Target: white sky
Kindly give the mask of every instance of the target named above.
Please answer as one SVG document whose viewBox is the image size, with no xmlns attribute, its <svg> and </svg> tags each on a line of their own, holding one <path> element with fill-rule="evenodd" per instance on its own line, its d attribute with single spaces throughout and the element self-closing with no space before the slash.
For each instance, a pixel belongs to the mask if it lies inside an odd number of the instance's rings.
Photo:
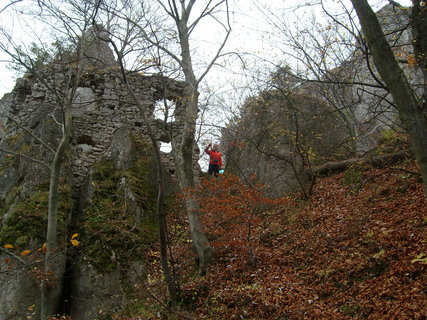
<svg viewBox="0 0 427 320">
<path fill-rule="evenodd" d="M 284 8 L 290 8 L 307 3 L 314 3 L 310 0 L 230 0 L 232 32 L 228 44 L 224 51 L 229 52 L 250 53 L 254 55 L 261 56 L 271 61 L 280 62 L 281 52 L 277 47 L 278 42 L 275 34 L 271 32 L 264 15 L 258 9 L 268 5 L 268 10 L 283 15 L 288 22 L 297 19 L 292 10 L 284 10 Z M 225 100 L 224 104 L 231 109 L 237 104 L 243 100 L 243 94 L 230 84 L 246 83 L 244 76 L 244 71 L 238 59 L 232 59 L 231 62 L 221 68 L 212 69 L 200 89 L 202 97 L 208 95 L 204 91 L 207 86 L 217 93 L 221 91 Z M 222 35 L 217 35 L 208 21 L 204 21 L 197 30 L 195 37 L 199 39 L 191 44 L 199 55 L 206 58 L 210 57 L 218 49 L 218 44 L 222 39 Z M 14 73 L 6 68 L 9 63 L 9 57 L 0 51 L 0 98 L 6 93 L 12 90 L 16 80 Z M 0 16 L 0 25 L 14 30 L 14 36 L 22 37 L 28 45 L 32 40 L 22 32 L 22 26 L 13 20 L 8 12 L 3 12 Z M 218 112 L 212 116 L 217 118 L 206 119 L 207 123 L 226 124 L 226 112 Z M 202 148 L 207 141 L 215 143 L 219 139 L 214 136 L 218 131 L 212 130 L 213 134 L 209 134 L 209 126 L 207 126 L 208 135 L 199 142 Z M 369 0 L 372 7 L 378 9 L 388 2 L 384 0 Z M 248 69 L 255 68 L 262 69 L 261 60 L 253 58 L 251 66 L 249 59 Z M 203 170 L 207 165 L 207 156 L 203 155 L 200 162 Z M 401 5 L 411 6 L 411 0 L 397 0 Z M 13 0 L 0 0 L 0 11 L 4 4 Z M 264 70 L 268 72 L 272 66 L 265 65 Z M 350 0 L 343 0 L 346 4 L 351 7 Z M 219 108 L 215 104 L 212 108 Z"/>
<path fill-rule="evenodd" d="M 228 50 L 233 51 L 244 52 L 244 51 L 259 55 L 272 55 L 274 51 L 271 47 L 272 40 L 274 43 L 274 35 L 264 31 L 268 30 L 264 16 L 256 9 L 266 5 L 274 11 L 275 9 L 279 10 L 284 8 L 303 4 L 304 2 L 311 3 L 313 1 L 301 0 L 252 0 L 231 0 L 230 5 L 232 10 L 231 19 L 233 31 L 229 40 L 228 46 Z M 8 56 L 0 51 L 0 98 L 7 92 L 11 91 L 16 80 L 13 72 L 9 71 L 6 67 L 10 61 Z M 17 23 L 12 20 L 9 10 L 0 14 L 0 25 L 5 27 L 14 29 L 14 35 L 21 36 L 20 27 Z M 233 72 L 231 67 L 225 68 L 211 74 L 208 79 L 211 81 L 222 81 L 225 79 L 229 80 L 236 76 Z M 200 33 L 201 39 L 212 39 L 213 34 L 208 26 L 202 26 Z M 215 44 L 214 41 L 201 40 L 198 44 L 193 43 L 193 47 L 199 45 L 209 49 L 211 44 Z M 384 5 L 388 1 L 382 0 L 370 0 L 372 7 Z M 400 0 L 399 3 L 407 6 L 411 5 L 411 0 Z M 12 0 L 1 0 L 0 11 L 4 4 Z M 202 33 L 206 32 L 205 28 L 207 28 L 209 36 L 207 37 Z M 291 12 L 289 18 L 292 19 Z"/>
</svg>

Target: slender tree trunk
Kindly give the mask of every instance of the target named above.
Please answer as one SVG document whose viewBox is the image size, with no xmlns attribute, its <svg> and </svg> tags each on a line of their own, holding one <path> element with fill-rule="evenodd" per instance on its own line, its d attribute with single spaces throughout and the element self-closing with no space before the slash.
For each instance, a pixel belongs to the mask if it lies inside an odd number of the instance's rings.
<svg viewBox="0 0 427 320">
<path fill-rule="evenodd" d="M 167 231 L 164 206 L 165 200 L 165 191 L 166 189 L 164 171 L 162 163 L 160 151 L 157 140 L 150 121 L 148 118 L 145 107 L 138 98 L 129 83 L 124 64 L 124 60 L 120 50 L 114 42 L 107 38 L 100 37 L 101 40 L 111 44 L 118 57 L 118 62 L 120 66 L 120 77 L 123 81 L 126 87 L 127 92 L 137 106 L 139 110 L 144 123 L 146 126 L 148 135 L 150 139 L 155 158 L 157 173 L 158 192 L 156 206 L 156 212 L 159 231 L 158 231 L 160 251 L 160 257 L 162 269 L 169 295 L 170 301 L 174 306 L 177 301 L 177 289 L 176 282 L 172 274 L 168 259 L 167 240 Z"/>
<path fill-rule="evenodd" d="M 423 95 L 423 109 L 426 114 L 427 112 L 427 7 L 424 0 L 424 5 L 421 4 L 422 0 L 413 0 L 413 6 L 411 20 L 414 50 L 414 53 L 418 68 L 421 70 L 423 77 L 424 82 Z"/>
<path fill-rule="evenodd" d="M 157 141 L 144 107 L 141 103 L 128 83 L 124 71 L 123 73 L 124 81 L 129 94 L 137 105 L 144 122 L 147 128 L 147 131 L 150 138 L 155 158 L 157 173 L 158 194 L 157 198 L 156 207 L 157 219 L 159 230 L 158 234 L 159 238 L 160 253 L 160 257 L 163 275 L 164 274 L 166 286 L 168 290 L 170 301 L 174 306 L 177 301 L 177 289 L 175 280 L 172 274 L 168 259 L 167 240 L 167 231 L 164 206 L 165 200 L 165 192 L 166 188 L 165 183 L 164 171 L 161 159 L 161 156 Z"/>
<path fill-rule="evenodd" d="M 185 109 L 183 112 L 184 124 L 181 132 L 182 134 L 177 140 L 173 139 L 173 144 L 178 183 L 181 190 L 185 190 L 195 186 L 194 168 L 193 153 L 197 112 L 198 95 L 197 91 L 192 91 L 187 96 L 185 103 Z M 213 250 L 211 246 L 204 230 L 200 215 L 200 208 L 197 200 L 188 196 L 185 201 L 186 210 L 188 215 L 190 230 L 193 244 L 198 256 L 199 260 L 200 275 L 206 274 L 208 267 L 212 260 Z"/>
<path fill-rule="evenodd" d="M 41 285 L 41 320 L 46 320 L 48 316 L 52 315 L 55 311 L 56 306 L 61 293 L 61 285 L 65 264 L 65 255 L 59 251 L 59 247 L 57 233 L 58 235 L 58 229 L 57 225 L 58 219 L 59 191 L 59 183 L 61 168 L 64 158 L 65 151 L 68 146 L 72 133 L 72 115 L 70 110 L 66 110 L 65 121 L 63 125 L 63 136 L 55 154 L 51 169 L 49 193 L 48 222 L 46 241 L 46 252 L 44 270 L 44 276 Z"/>
<path fill-rule="evenodd" d="M 196 122 L 198 114 L 198 83 L 193 70 L 192 65 L 189 42 L 189 34 L 185 17 L 177 23 L 181 48 L 182 64 L 181 64 L 185 77 L 185 79 L 188 84 L 185 106 L 184 123 L 176 162 L 177 166 L 179 183 L 182 190 L 195 186 L 193 155 L 196 129 Z M 206 274 L 208 267 L 212 260 L 213 254 L 213 250 L 204 231 L 200 216 L 200 210 L 198 202 L 194 199 L 190 197 L 185 201 L 193 244 L 197 252 L 199 259 L 200 275 Z"/>
<path fill-rule="evenodd" d="M 175 279 L 172 274 L 168 259 L 167 240 L 167 228 L 166 223 L 164 206 L 165 198 L 165 181 L 163 172 L 158 174 L 158 182 L 159 190 L 158 188 L 157 209 L 157 217 L 159 228 L 159 232 L 160 254 L 162 269 L 165 279 L 166 284 L 169 294 L 170 300 L 173 306 L 177 303 L 177 288 Z M 162 166 L 157 170 L 163 171 Z"/>
<path fill-rule="evenodd" d="M 178 177 L 181 190 L 185 190 L 195 186 L 193 154 L 197 113 L 198 97 L 198 92 L 195 90 L 190 93 L 187 101 L 186 102 L 186 120 L 182 133 L 178 157 Z M 193 245 L 197 252 L 199 259 L 200 274 L 202 275 L 206 274 L 208 267 L 212 260 L 213 250 L 209 244 L 209 241 L 204 230 L 200 215 L 200 208 L 198 203 L 195 199 L 188 197 L 185 202 L 188 215 L 189 222 Z"/>
<path fill-rule="evenodd" d="M 376 16 L 372 9 L 366 0 L 351 0 L 359 18 L 364 34 L 367 39 L 373 58 L 379 73 L 388 87 L 396 105 L 403 125 L 408 133 L 413 151 L 420 167 L 424 183 L 425 194 L 427 197 L 427 118 L 422 107 L 422 102 L 417 101 L 414 92 L 411 87 L 401 68 L 400 68 L 392 51 L 386 39 Z"/>
<path fill-rule="evenodd" d="M 161 263 L 163 275 L 164 275 L 167 288 L 169 293 L 169 297 L 172 305 L 175 305 L 177 300 L 177 291 L 175 279 L 172 275 L 168 259 L 167 240 L 167 231 L 164 206 L 165 200 L 165 189 L 166 191 L 164 172 L 161 157 L 156 138 L 146 115 L 144 109 L 128 84 L 127 83 L 128 91 L 139 106 L 140 112 L 147 127 L 156 161 L 157 173 L 158 195 L 156 204 L 157 218 L 159 230 L 158 234 L 159 238 L 160 254 Z"/>
</svg>

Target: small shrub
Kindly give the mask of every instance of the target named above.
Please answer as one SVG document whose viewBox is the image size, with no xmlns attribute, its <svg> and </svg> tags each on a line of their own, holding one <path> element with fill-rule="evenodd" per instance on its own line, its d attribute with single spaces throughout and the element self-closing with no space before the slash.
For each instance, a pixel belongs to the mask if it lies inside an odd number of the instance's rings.
<svg viewBox="0 0 427 320">
<path fill-rule="evenodd" d="M 355 193 L 361 190 L 363 186 L 363 173 L 366 169 L 364 164 L 359 163 L 352 166 L 346 170 L 344 174 L 343 181 L 344 185 L 348 188 L 350 193 Z"/>
</svg>

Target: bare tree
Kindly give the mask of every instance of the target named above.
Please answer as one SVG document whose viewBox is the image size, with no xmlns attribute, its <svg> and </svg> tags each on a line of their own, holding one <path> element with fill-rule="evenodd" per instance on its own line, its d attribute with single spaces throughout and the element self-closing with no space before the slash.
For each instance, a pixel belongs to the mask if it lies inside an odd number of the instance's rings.
<svg viewBox="0 0 427 320">
<path fill-rule="evenodd" d="M 200 14 L 191 21 L 190 16 L 196 1 L 195 0 L 183 1 L 178 1 L 172 0 L 166 5 L 161 1 L 157 1 L 163 9 L 174 21 L 179 40 L 181 57 L 173 53 L 169 53 L 180 66 L 188 84 L 188 90 L 186 98 L 185 116 L 186 120 L 182 131 L 182 135 L 178 144 L 179 150 L 176 154 L 176 161 L 179 183 L 182 190 L 194 186 L 195 184 L 193 165 L 193 154 L 196 129 L 196 123 L 198 111 L 198 98 L 199 94 L 198 89 L 200 83 L 220 56 L 222 50 L 230 33 L 231 29 L 228 23 L 228 11 L 227 6 L 225 9 L 226 15 L 226 21 L 223 25 L 225 30 L 225 37 L 223 42 L 219 47 L 216 53 L 209 64 L 201 74 L 197 76 L 194 70 L 190 46 L 190 36 L 198 24 L 202 19 L 211 15 L 222 5 L 228 5 L 227 0 L 213 1 L 208 1 L 204 4 Z M 204 232 L 200 217 L 196 200 L 189 197 L 186 201 L 186 205 L 189 219 L 192 238 L 200 260 L 200 266 L 201 274 L 205 274 L 208 266 L 212 258 L 212 249 Z"/>
<path fill-rule="evenodd" d="M 300 80 L 301 88 L 322 99 L 333 107 L 347 127 L 350 146 L 356 154 L 361 154 L 373 148 L 381 131 L 388 128 L 401 129 L 394 103 L 386 84 L 381 80 L 373 64 L 365 38 L 361 35 L 352 8 L 342 1 L 336 2 L 320 0 L 307 3 L 296 4 L 292 7 L 284 8 L 283 12 L 269 10 L 267 5 L 263 10 L 270 25 L 277 31 L 275 41 L 279 46 L 282 55 L 279 61 L 286 61 L 292 68 L 288 71 L 291 76 Z M 392 9 L 390 5 L 378 11 L 388 41 L 394 52 L 402 57 L 398 60 L 404 68 L 407 75 L 416 78 L 412 68 L 407 67 L 405 53 L 411 51 L 412 44 L 410 36 L 408 9 Z M 293 19 L 282 19 L 292 13 L 298 18 Z M 419 85 L 413 80 L 412 86 Z M 281 66 L 276 62 L 271 62 L 276 66 Z"/>
<path fill-rule="evenodd" d="M 94 14 L 93 6 L 81 3 L 75 6 L 64 8 L 60 2 L 54 3 L 39 0 L 34 2 L 40 11 L 32 15 L 28 7 L 22 8 L 15 7 L 19 1 L 11 4 L 11 8 L 20 12 L 24 12 L 33 19 L 55 27 L 56 36 L 51 37 L 56 40 L 55 57 L 51 56 L 46 43 L 41 42 L 34 57 L 34 51 L 30 53 L 26 52 L 25 46 L 17 44 L 7 30 L 2 29 L 1 34 L 7 41 L 0 43 L 0 49 L 9 55 L 15 64 L 27 74 L 32 76 L 43 85 L 45 90 L 51 93 L 55 98 L 54 107 L 57 111 L 54 120 L 61 128 L 61 134 L 59 143 L 56 148 L 52 148 L 46 143 L 39 139 L 53 154 L 53 159 L 48 166 L 50 170 L 46 241 L 46 250 L 43 273 L 41 281 L 41 299 L 40 318 L 45 320 L 56 312 L 61 292 L 61 284 L 65 268 L 65 252 L 63 242 L 58 239 L 64 239 L 66 235 L 59 235 L 58 222 L 58 208 L 60 200 L 59 192 L 60 180 L 68 147 L 72 134 L 72 109 L 76 96 L 82 74 L 85 68 L 84 57 L 90 43 L 84 39 L 85 31 L 89 28 L 91 20 L 87 18 Z M 46 77 L 46 63 L 57 72 L 63 71 L 65 81 L 53 82 Z M 31 30 L 37 39 L 41 39 L 36 30 Z M 64 34 L 58 34 L 59 26 L 63 27 Z M 67 45 L 66 51 L 62 45 L 64 41 L 63 36 Z"/>
<path fill-rule="evenodd" d="M 175 160 L 176 171 L 180 189 L 184 190 L 195 185 L 194 166 L 194 159 L 195 139 L 199 106 L 199 86 L 214 64 L 220 58 L 231 29 L 229 23 L 227 0 L 209 1 L 196 4 L 196 0 L 182 1 L 163 1 L 158 0 L 140 4 L 139 8 L 136 2 L 127 1 L 125 7 L 134 9 L 132 13 L 139 12 L 142 16 L 127 15 L 122 11 L 110 11 L 111 15 L 115 15 L 125 21 L 134 22 L 131 28 L 137 30 L 136 34 L 146 45 L 133 48 L 134 54 L 138 56 L 138 49 L 143 47 L 150 50 L 154 48 L 160 52 L 162 57 L 168 56 L 168 60 L 163 67 L 169 64 L 172 74 L 181 74 L 187 83 L 187 90 L 182 102 L 183 108 L 175 115 L 181 118 L 183 124 L 179 131 L 179 136 L 172 139 L 172 147 Z M 191 38 L 200 23 L 208 18 L 212 19 L 224 29 L 224 38 L 210 59 L 211 59 L 200 73 L 195 72 L 191 43 Z M 204 232 L 197 202 L 190 197 L 186 200 L 186 204 L 193 243 L 199 257 L 201 274 L 205 274 L 212 257 L 212 249 Z M 149 12 L 163 12 L 159 15 L 150 15 Z M 222 9 L 225 19 L 219 18 Z M 173 69 L 174 64 L 179 69 Z"/>
<path fill-rule="evenodd" d="M 157 134 L 152 121 L 149 119 L 151 110 L 138 98 L 132 85 L 132 77 L 129 73 L 135 72 L 135 70 L 141 70 L 150 66 L 156 61 L 160 61 L 160 57 L 154 57 L 150 59 L 150 55 L 145 55 L 144 61 L 134 62 L 133 67 L 134 70 L 127 70 L 125 66 L 126 64 L 127 53 L 134 51 L 135 47 L 131 47 L 135 44 L 131 40 L 133 37 L 138 38 L 138 29 L 135 21 L 130 22 L 126 21 L 125 33 L 122 38 L 122 41 L 118 40 L 117 35 L 114 37 L 117 41 L 113 40 L 113 34 L 109 33 L 100 26 L 94 21 L 94 26 L 98 29 L 97 36 L 103 41 L 111 45 L 116 55 L 119 69 L 116 75 L 124 84 L 131 102 L 138 106 L 139 111 L 145 125 L 151 144 L 154 155 L 156 165 L 157 181 L 157 192 L 156 211 L 158 227 L 161 266 L 169 296 L 170 302 L 174 306 L 177 300 L 177 291 L 176 280 L 173 275 L 168 257 L 168 247 L 165 204 L 166 185 L 165 176 L 165 169 L 163 165 L 161 152 Z M 164 97 L 163 121 L 161 128 L 167 128 L 169 117 L 170 107 Z M 104 5 L 104 10 L 111 12 L 109 7 Z M 166 129 L 164 133 L 169 137 L 169 133 Z M 129 38 L 129 41 L 124 40 Z"/>
<path fill-rule="evenodd" d="M 427 196 L 427 127 L 425 99 L 418 99 L 411 85 L 400 67 L 386 38 L 376 15 L 366 0 L 352 0 L 352 3 L 358 15 L 362 28 L 363 32 L 367 39 L 370 50 L 377 69 L 392 95 L 404 127 L 408 133 L 415 156 L 420 166 L 425 188 L 425 193 Z M 420 12 L 421 2 L 426 3 L 418 0 L 414 2 L 413 17 L 419 19 L 424 14 Z M 417 59 L 421 66 L 425 76 L 425 51 L 421 53 L 417 48 Z M 423 48 L 425 49 L 425 32 L 421 39 Z M 424 31 L 422 26 L 426 27 L 424 22 L 419 27 Z M 425 87 L 423 91 L 425 94 Z"/>
</svg>

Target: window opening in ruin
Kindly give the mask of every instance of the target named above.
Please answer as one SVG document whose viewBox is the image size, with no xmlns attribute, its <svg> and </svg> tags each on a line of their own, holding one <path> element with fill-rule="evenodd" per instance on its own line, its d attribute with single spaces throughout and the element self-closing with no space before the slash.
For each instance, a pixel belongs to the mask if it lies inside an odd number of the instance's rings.
<svg viewBox="0 0 427 320">
<path fill-rule="evenodd" d="M 91 136 L 87 135 L 81 135 L 77 137 L 76 138 L 76 143 L 79 145 L 85 145 L 94 146 L 96 144 Z"/>
<path fill-rule="evenodd" d="M 170 153 L 172 149 L 171 143 L 169 143 L 161 142 L 160 149 L 160 151 L 166 153 Z"/>
<path fill-rule="evenodd" d="M 154 116 L 155 118 L 166 122 L 166 123 L 170 123 L 174 121 L 175 119 L 175 112 L 176 106 L 174 101 L 166 99 L 163 99 L 156 102 L 154 112 Z"/>
</svg>

